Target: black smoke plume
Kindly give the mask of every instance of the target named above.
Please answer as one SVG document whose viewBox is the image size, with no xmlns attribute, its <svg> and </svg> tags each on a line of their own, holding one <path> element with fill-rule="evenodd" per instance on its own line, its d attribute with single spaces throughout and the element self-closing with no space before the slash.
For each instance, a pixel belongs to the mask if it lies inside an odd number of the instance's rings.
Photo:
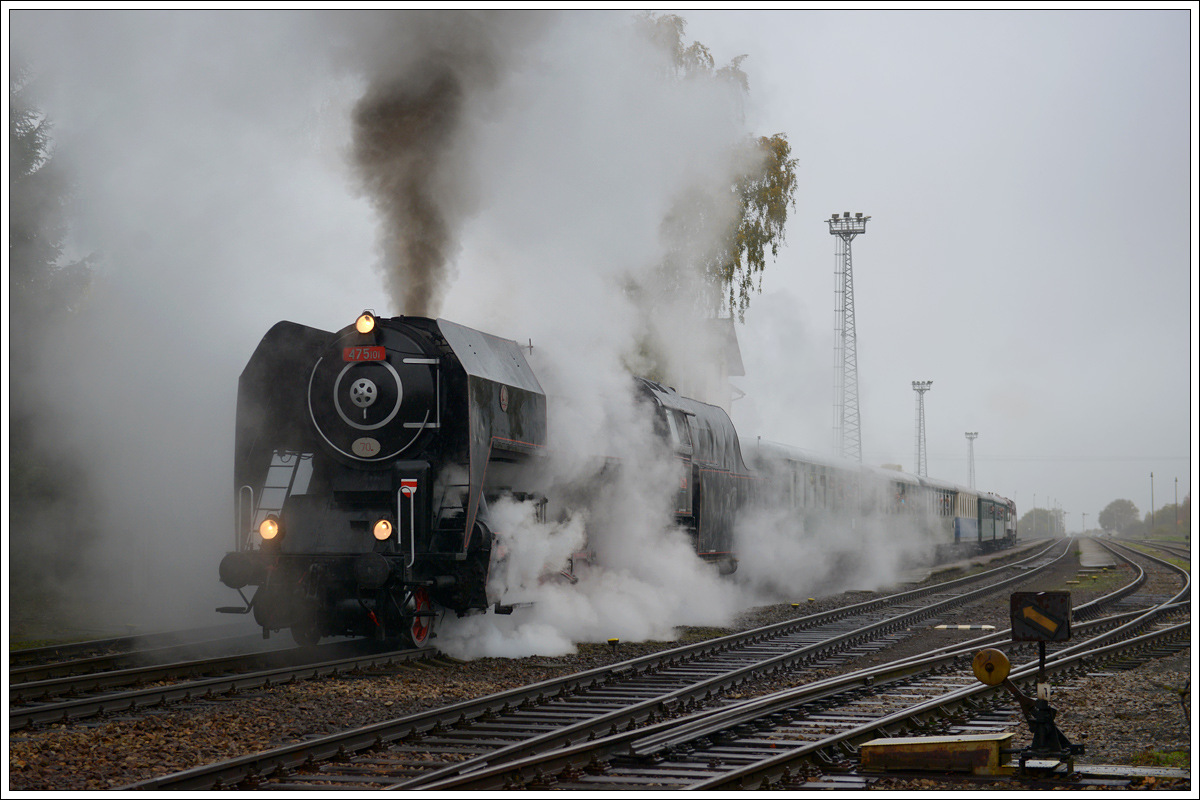
<svg viewBox="0 0 1200 800">
<path fill-rule="evenodd" d="M 435 316 L 454 273 L 461 224 L 473 207 L 469 141 L 470 127 L 486 104 L 483 100 L 511 68 L 522 46 L 542 25 L 547 15 L 471 12 L 454 13 L 396 12 L 364 19 L 367 44 L 352 55 L 368 79 L 368 87 L 354 109 L 352 155 L 357 177 L 382 219 L 380 266 L 396 312 L 411 315 Z"/>
</svg>

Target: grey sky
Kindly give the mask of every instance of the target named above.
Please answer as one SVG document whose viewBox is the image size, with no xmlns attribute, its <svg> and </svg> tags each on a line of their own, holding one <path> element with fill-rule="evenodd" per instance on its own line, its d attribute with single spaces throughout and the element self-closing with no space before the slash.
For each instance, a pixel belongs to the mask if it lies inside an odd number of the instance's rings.
<svg viewBox="0 0 1200 800">
<path fill-rule="evenodd" d="M 836 211 L 861 211 L 873 217 L 853 246 L 863 460 L 913 468 L 915 397 L 912 380 L 934 381 L 925 397 L 929 475 L 968 482 L 966 430 L 980 432 L 975 444 L 977 485 L 1016 498 L 1020 511 L 1058 501 L 1074 531 L 1119 496 L 1148 511 L 1153 470 L 1156 506 L 1172 500 L 1176 477 L 1181 500 L 1190 484 L 1194 434 L 1188 420 L 1193 354 L 1194 130 L 1194 15 L 1180 10 L 1143 12 L 690 12 L 688 37 L 708 44 L 719 63 L 744 52 L 751 83 L 750 127 L 762 133 L 787 132 L 799 164 L 798 208 L 789 226 L 789 246 L 768 274 L 740 332 L 747 371 L 734 415 L 745 440 L 760 435 L 827 451 L 831 448 L 834 240 L 823 221 Z"/>
<path fill-rule="evenodd" d="M 787 133 L 799 164 L 798 201 L 778 263 L 771 265 L 739 331 L 747 373 L 733 415 L 747 447 L 759 436 L 827 453 L 831 449 L 834 240 L 823 221 L 835 210 L 871 214 L 866 235 L 853 242 L 864 461 L 913 467 L 914 380 L 933 380 L 926 402 L 930 475 L 966 483 L 966 430 L 976 431 L 977 486 L 1015 498 L 1020 511 L 1058 499 L 1073 530 L 1118 497 L 1149 510 L 1151 470 L 1159 506 L 1190 485 L 1191 294 L 1195 139 L 1192 130 L 1195 21 L 1185 12 L 862 12 L 687 12 L 688 37 L 707 44 L 720 64 L 743 52 L 751 86 L 746 126 L 758 134 Z M 215 592 L 216 561 L 227 540 L 236 377 L 263 333 L 280 318 L 337 330 L 366 306 L 394 314 L 375 266 L 377 218 L 353 182 L 346 158 L 350 110 L 366 85 L 338 48 L 353 47 L 352 31 L 311 15 L 279 12 L 16 12 L 4 21 L 14 54 L 35 59 L 61 152 L 74 166 L 79 184 L 75 234 L 79 250 L 103 252 L 105 269 L 79 331 L 60 346 L 59 434 L 85 446 L 113 500 L 99 513 L 144 553 L 160 552 L 170 565 L 212 564 L 203 577 Z M 500 87 L 509 107 L 483 107 L 473 164 L 484 187 L 464 236 L 444 316 L 515 339 L 587 348 L 601 329 L 618 324 L 598 302 L 583 315 L 538 293 L 569 267 L 588 271 L 574 289 L 613 278 L 613 265 L 652 254 L 668 188 L 730 135 L 703 118 L 674 114 L 642 96 L 634 125 L 617 125 L 604 111 L 636 93 L 636 65 L 622 52 L 587 49 L 592 30 L 622 23 L 620 15 L 574 15 L 520 65 L 522 84 Z M 546 97 L 560 98 L 571 119 L 540 118 Z M 550 180 L 538 183 L 520 166 L 541 161 Z M 587 180 L 593 194 L 554 191 Z M 163 530 L 186 533 L 163 545 Z"/>
</svg>

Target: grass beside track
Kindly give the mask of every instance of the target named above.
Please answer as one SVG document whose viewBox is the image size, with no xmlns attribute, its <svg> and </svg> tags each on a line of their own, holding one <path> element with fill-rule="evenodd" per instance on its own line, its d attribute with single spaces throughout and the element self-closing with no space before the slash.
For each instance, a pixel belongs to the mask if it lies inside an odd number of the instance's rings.
<svg viewBox="0 0 1200 800">
<path fill-rule="evenodd" d="M 1129 582 L 1133 573 L 1127 564 L 1111 568 L 1105 568 L 1099 572 L 1079 572 L 1073 580 L 1077 580 L 1078 584 L 1068 584 L 1064 581 L 1056 590 L 1065 591 L 1085 588 L 1103 593 L 1107 593 L 1117 590 Z"/>
<path fill-rule="evenodd" d="M 1148 545 L 1129 543 L 1128 546 L 1138 551 L 1164 560 L 1190 573 L 1190 563 L 1178 557 Z"/>
<path fill-rule="evenodd" d="M 1190 754 L 1185 751 L 1152 751 L 1148 750 L 1134 755 L 1133 762 L 1135 766 L 1146 766 L 1190 769 Z"/>
</svg>

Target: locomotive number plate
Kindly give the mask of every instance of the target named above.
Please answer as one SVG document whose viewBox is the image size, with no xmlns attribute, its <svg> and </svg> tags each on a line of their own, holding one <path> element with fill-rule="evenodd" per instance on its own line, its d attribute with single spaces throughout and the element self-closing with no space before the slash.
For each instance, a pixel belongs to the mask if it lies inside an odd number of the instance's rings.
<svg viewBox="0 0 1200 800">
<path fill-rule="evenodd" d="M 386 359 L 385 346 L 368 346 L 366 347 L 349 347 L 343 348 L 343 361 L 348 362 L 373 361 L 382 361 Z"/>
</svg>

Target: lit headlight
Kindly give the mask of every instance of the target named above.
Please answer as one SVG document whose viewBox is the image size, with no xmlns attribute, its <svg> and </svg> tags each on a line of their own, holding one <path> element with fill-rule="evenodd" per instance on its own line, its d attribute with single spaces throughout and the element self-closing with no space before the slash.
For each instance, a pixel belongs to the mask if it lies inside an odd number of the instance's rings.
<svg viewBox="0 0 1200 800">
<path fill-rule="evenodd" d="M 272 514 L 267 517 L 259 526 L 259 533 L 263 540 L 268 541 L 274 540 L 279 534 L 281 530 L 281 526 L 277 517 Z"/>
<path fill-rule="evenodd" d="M 364 311 L 357 319 L 355 325 L 357 331 L 361 334 L 366 334 L 372 332 L 375 326 L 375 317 L 370 311 Z"/>
<path fill-rule="evenodd" d="M 392 523 L 386 519 L 380 519 L 375 524 L 372 531 L 375 538 L 379 541 L 385 541 L 391 536 L 393 528 Z"/>
</svg>

